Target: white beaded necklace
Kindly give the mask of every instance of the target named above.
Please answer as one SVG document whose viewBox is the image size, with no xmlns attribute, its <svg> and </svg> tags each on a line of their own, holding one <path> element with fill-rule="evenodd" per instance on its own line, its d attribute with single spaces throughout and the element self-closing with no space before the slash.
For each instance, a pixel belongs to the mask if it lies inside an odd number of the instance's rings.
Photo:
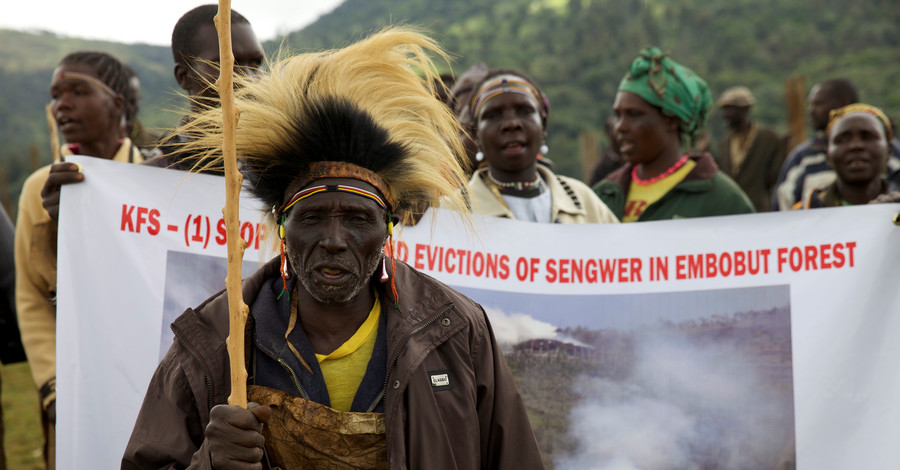
<svg viewBox="0 0 900 470">
<path fill-rule="evenodd" d="M 513 182 L 502 182 L 498 180 L 492 175 L 490 171 L 487 171 L 490 182 L 496 186 L 506 189 L 512 189 L 521 191 L 535 188 L 539 186 L 541 182 L 541 178 L 539 173 L 536 174 L 536 178 L 530 182 L 517 181 Z"/>
</svg>

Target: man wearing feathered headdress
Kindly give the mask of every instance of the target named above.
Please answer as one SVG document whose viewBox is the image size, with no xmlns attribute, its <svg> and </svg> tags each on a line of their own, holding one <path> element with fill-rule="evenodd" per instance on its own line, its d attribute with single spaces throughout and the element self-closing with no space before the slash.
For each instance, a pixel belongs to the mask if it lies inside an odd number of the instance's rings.
<svg viewBox="0 0 900 470">
<path fill-rule="evenodd" d="M 243 296 L 251 311 L 246 330 L 250 409 L 224 405 L 230 391 L 225 340 L 228 333 L 227 299 L 223 293 L 186 312 L 171 325 L 177 339 L 153 376 L 121 468 L 304 468 L 517 469 L 542 468 L 541 457 L 521 398 L 481 306 L 383 252 L 392 242 L 393 224 L 410 214 L 410 209 L 448 197 L 463 207 L 461 188 L 466 187 L 458 138 L 459 126 L 448 108 L 432 97 L 433 65 L 426 54 L 442 52 L 431 40 L 416 32 L 394 28 L 341 50 L 294 57 L 271 66 L 270 73 L 237 89 L 236 103 L 241 112 L 236 138 L 241 168 L 253 193 L 272 209 L 271 220 L 282 244 L 282 254 L 243 281 Z M 221 145 L 221 111 L 214 108 L 195 115 L 186 130 L 200 162 L 214 161 Z"/>
</svg>

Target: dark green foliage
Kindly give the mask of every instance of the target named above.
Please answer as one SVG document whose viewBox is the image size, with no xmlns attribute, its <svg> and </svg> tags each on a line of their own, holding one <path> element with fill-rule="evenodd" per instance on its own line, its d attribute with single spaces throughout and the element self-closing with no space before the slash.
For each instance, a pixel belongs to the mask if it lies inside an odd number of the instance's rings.
<svg viewBox="0 0 900 470">
<path fill-rule="evenodd" d="M 294 51 L 338 47 L 392 22 L 424 26 L 435 33 L 446 49 L 455 55 L 454 70 L 458 72 L 481 60 L 493 67 L 516 67 L 533 76 L 551 99 L 550 156 L 561 173 L 580 176 L 577 136 L 584 131 L 601 131 L 604 118 L 609 114 L 619 80 L 640 48 L 653 44 L 670 52 L 675 59 L 692 68 L 707 80 L 715 98 L 730 85 L 750 86 L 759 101 L 752 116 L 781 132 L 787 130 L 783 83 L 792 75 L 806 75 L 808 85 L 833 77 L 848 77 L 859 86 L 863 100 L 884 108 L 891 115 L 900 116 L 900 28 L 900 4 L 885 0 L 863 0 L 851 3 L 828 0 L 813 5 L 796 0 L 567 0 L 425 1 L 350 0 L 309 27 L 287 38 Z M 715 141 L 724 133 L 720 114 L 712 113 L 710 129 Z"/>
</svg>

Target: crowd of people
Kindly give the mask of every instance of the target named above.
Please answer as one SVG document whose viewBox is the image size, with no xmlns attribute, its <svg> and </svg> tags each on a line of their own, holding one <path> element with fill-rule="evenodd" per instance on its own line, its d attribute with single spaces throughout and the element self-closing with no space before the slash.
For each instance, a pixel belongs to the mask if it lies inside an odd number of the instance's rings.
<svg viewBox="0 0 900 470">
<path fill-rule="evenodd" d="M 854 85 L 843 79 L 823 81 L 810 90 L 808 112 L 816 135 L 794 149 L 784 149 L 784 139 L 750 118 L 755 98 L 746 86 L 729 87 L 715 102 L 704 79 L 656 47 L 641 50 L 623 74 L 606 124 L 610 143 L 587 182 L 555 173 L 546 143 L 551 100 L 536 81 L 520 70 L 474 65 L 445 89 L 425 51 L 443 54 L 438 45 L 420 33 L 395 27 L 335 52 L 297 55 L 264 68 L 265 56 L 249 20 L 232 11 L 232 37 L 239 107 L 244 115 L 238 126 L 237 151 L 252 192 L 270 207 L 283 252 L 244 281 L 244 299 L 250 307 L 248 369 L 253 370 L 249 409 L 226 405 L 228 360 L 223 348 L 228 314 L 223 294 L 175 320 L 176 341 L 154 375 L 123 460 L 122 468 L 247 468 L 265 461 L 268 466 L 327 465 L 363 468 L 541 468 L 541 459 L 522 402 L 481 306 L 391 257 L 381 249 L 391 243 L 394 223 L 414 223 L 427 206 L 538 223 L 623 223 L 900 201 L 900 151 L 890 120 L 875 106 L 860 103 Z M 168 135 L 151 137 L 138 119 L 140 82 L 133 70 L 106 52 L 69 53 L 59 63 L 50 80 L 51 111 L 65 142 L 58 152 L 187 171 L 222 172 L 220 111 L 215 86 L 219 56 L 214 4 L 186 12 L 172 31 L 174 77 L 189 99 L 190 110 Z M 4 250 L 15 254 L 15 303 L 12 298 L 12 267 L 4 267 L 4 336 L 17 324 L 41 403 L 48 467 L 53 469 L 56 410 L 56 246 L 61 186 L 85 181 L 81 167 L 63 159 L 30 175 L 21 194 L 14 236 L 4 236 Z M 712 152 L 699 149 L 698 138 L 714 110 L 719 110 L 729 132 Z M 435 370 L 454 387 L 435 388 Z M 295 420 L 295 408 L 307 409 L 308 420 Z"/>
</svg>

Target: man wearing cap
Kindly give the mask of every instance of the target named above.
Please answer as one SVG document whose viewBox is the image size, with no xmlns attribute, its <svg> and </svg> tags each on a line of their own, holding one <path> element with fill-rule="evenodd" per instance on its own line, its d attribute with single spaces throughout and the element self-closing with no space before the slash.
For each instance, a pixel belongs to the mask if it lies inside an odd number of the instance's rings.
<svg viewBox="0 0 900 470">
<path fill-rule="evenodd" d="M 733 178 L 751 200 L 757 212 L 769 211 L 771 198 L 785 154 L 782 140 L 771 130 L 750 119 L 750 111 L 755 102 L 755 98 L 747 87 L 737 86 L 728 89 L 722 94 L 717 104 L 721 110 L 723 119 L 729 130 L 727 137 L 721 142 L 717 156 L 717 162 L 721 170 Z"/>
<path fill-rule="evenodd" d="M 256 82 L 242 78 L 234 101 L 241 111 L 235 146 L 250 191 L 272 210 L 269 216 L 281 243 L 281 254 L 243 281 L 243 297 L 251 312 L 246 326 L 249 409 L 225 404 L 231 388 L 225 342 L 228 331 L 227 299 L 223 292 L 187 311 L 172 324 L 176 340 L 154 374 L 123 459 L 122 468 L 261 468 L 522 469 L 542 468 L 541 458 L 523 403 L 481 306 L 391 256 L 393 226 L 399 215 L 422 203 L 434 205 L 444 196 L 464 208 L 463 150 L 458 140 L 445 138 L 460 132 L 451 110 L 433 98 L 430 53 L 443 54 L 435 43 L 418 33 L 394 28 L 341 50 L 287 58 Z M 221 109 L 211 108 L 193 116 L 186 130 L 197 138 L 187 144 L 204 158 L 221 158 Z"/>
</svg>

